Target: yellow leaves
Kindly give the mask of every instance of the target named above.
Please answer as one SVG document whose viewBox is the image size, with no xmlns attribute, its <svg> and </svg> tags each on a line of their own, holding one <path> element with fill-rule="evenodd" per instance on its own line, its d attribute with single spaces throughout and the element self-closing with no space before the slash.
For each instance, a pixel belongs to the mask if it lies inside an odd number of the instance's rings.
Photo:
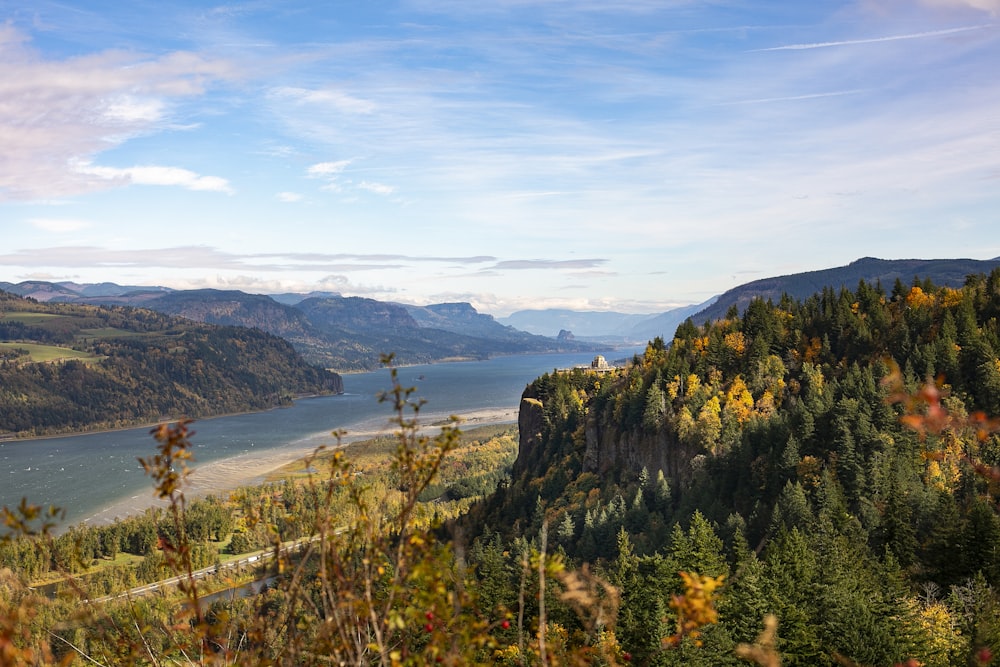
<svg viewBox="0 0 1000 667">
<path fill-rule="evenodd" d="M 951 610 L 943 603 L 936 601 L 927 604 L 920 609 L 917 618 L 918 627 L 925 640 L 925 664 L 929 667 L 934 667 L 954 664 L 962 649 L 964 642 L 958 627 L 957 619 L 953 617 Z"/>
<path fill-rule="evenodd" d="M 908 307 L 916 309 L 917 308 L 931 307 L 935 304 L 935 299 L 934 295 L 925 293 L 919 286 L 913 286 L 905 298 L 905 301 Z"/>
<path fill-rule="evenodd" d="M 943 491 L 950 486 L 946 484 L 946 479 L 937 460 L 931 459 L 926 465 L 924 473 L 924 481 L 926 485 L 939 491 Z"/>
<path fill-rule="evenodd" d="M 703 406 L 699 414 L 699 420 L 719 416 L 721 412 L 721 403 L 718 396 L 712 396 Z"/>
<path fill-rule="evenodd" d="M 740 330 L 735 332 L 727 333 L 724 337 L 723 343 L 727 348 L 733 350 L 738 355 L 742 355 L 746 351 L 747 345 L 746 339 L 744 335 Z"/>
<path fill-rule="evenodd" d="M 776 404 L 772 393 L 770 389 L 766 389 L 755 403 L 755 409 L 758 414 L 766 418 L 771 416 L 776 411 Z"/>
<path fill-rule="evenodd" d="M 695 351 L 702 356 L 707 356 L 709 345 L 709 336 L 702 336 L 704 337 L 699 337 L 692 340 L 692 344 Z"/>
<path fill-rule="evenodd" d="M 741 376 L 737 375 L 731 384 L 725 396 L 726 408 L 729 414 L 733 416 L 740 425 L 746 423 L 751 415 L 754 407 L 753 397 L 746 385 Z"/>
<path fill-rule="evenodd" d="M 681 379 L 679 375 L 675 375 L 673 379 L 667 383 L 665 387 L 668 397 L 672 400 L 676 399 L 680 395 Z"/>
<path fill-rule="evenodd" d="M 943 306 L 948 308 L 956 306 L 962 301 L 963 295 L 962 291 L 946 287 L 941 289 L 941 301 Z"/>
<path fill-rule="evenodd" d="M 677 615 L 677 632 L 663 641 L 666 647 L 678 646 L 685 637 L 689 637 L 697 647 L 702 645 L 700 628 L 718 622 L 718 612 L 715 606 L 716 600 L 716 593 L 723 585 L 725 574 L 715 577 L 682 571 L 678 573 L 683 582 L 684 590 L 683 594 L 671 596 L 670 607 Z"/>
</svg>

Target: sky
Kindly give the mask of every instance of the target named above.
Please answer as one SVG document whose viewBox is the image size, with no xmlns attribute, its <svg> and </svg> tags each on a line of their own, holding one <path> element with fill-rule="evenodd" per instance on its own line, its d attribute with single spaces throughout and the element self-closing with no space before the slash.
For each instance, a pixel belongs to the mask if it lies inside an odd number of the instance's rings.
<svg viewBox="0 0 1000 667">
<path fill-rule="evenodd" d="M 698 302 L 758 278 L 845 265 L 861 257 L 990 259 L 1000 255 L 1000 0 L 390 0 L 375 2 L 252 0 L 230 4 L 176 0 L 86 1 L 0 0 L 0 281 L 40 280 L 242 290 L 253 293 L 325 291 L 419 305 L 463 300 L 498 318 L 520 309 L 559 308 L 651 314 Z"/>
</svg>

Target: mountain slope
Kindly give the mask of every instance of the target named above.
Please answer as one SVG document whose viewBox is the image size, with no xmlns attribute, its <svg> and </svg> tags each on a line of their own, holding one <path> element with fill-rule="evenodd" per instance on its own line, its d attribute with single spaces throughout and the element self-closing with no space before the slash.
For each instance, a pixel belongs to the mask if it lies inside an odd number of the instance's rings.
<svg viewBox="0 0 1000 667">
<path fill-rule="evenodd" d="M 842 288 L 854 289 L 860 281 L 881 285 L 888 292 L 898 279 L 908 288 L 915 279 L 921 280 L 928 279 L 939 286 L 960 287 L 969 274 L 985 274 L 1000 265 L 1000 258 L 988 260 L 956 259 L 921 259 L 887 260 L 865 257 L 846 266 L 761 279 L 738 286 L 724 293 L 710 306 L 694 314 L 692 318 L 696 323 L 723 318 L 731 306 L 736 306 L 741 313 L 754 298 L 770 299 L 776 304 L 785 293 L 795 299 L 804 299 L 829 287 L 838 290 Z"/>
<path fill-rule="evenodd" d="M 347 297 L 322 293 L 313 296 L 277 295 L 281 302 L 270 296 L 249 294 L 240 291 L 207 289 L 169 291 L 141 288 L 133 290 L 108 283 L 91 290 L 88 286 L 31 282 L 10 286 L 12 291 L 45 301 L 139 306 L 201 322 L 231 326 L 251 327 L 286 338 L 309 362 L 340 370 L 362 370 L 378 368 L 382 354 L 394 353 L 398 363 L 411 364 L 460 359 L 478 359 L 507 354 L 594 351 L 598 346 L 582 341 L 558 340 L 520 332 L 495 322 L 491 316 L 480 314 L 469 304 L 441 304 L 424 307 L 405 306 L 358 297 Z"/>
<path fill-rule="evenodd" d="M 735 664 L 733 644 L 754 641 L 766 613 L 777 616 L 783 665 L 867 664 L 986 664 L 970 657 L 1000 650 L 1000 512 L 996 503 L 999 423 L 983 416 L 1000 416 L 1000 268 L 988 275 L 973 275 L 957 289 L 926 283 L 893 293 L 866 282 L 840 291 L 827 287 L 803 300 L 752 301 L 739 316 L 680 326 L 670 346 L 653 344 L 628 368 L 605 374 L 576 370 L 543 375 L 524 391 L 519 418 L 520 443 L 510 482 L 471 511 L 462 528 L 473 533 L 491 527 L 481 541 L 499 553 L 548 529 L 549 548 L 576 562 L 599 562 L 623 594 L 615 635 L 638 664 Z M 725 579 L 716 595 L 718 615 L 704 629 L 698 651 L 686 652 L 683 644 L 665 652 L 663 638 L 677 626 L 669 611 L 701 590 L 682 582 L 678 572 Z M 926 626 L 930 613 L 961 623 Z M 941 376 L 941 388 L 922 386 L 926 379 Z"/>
<path fill-rule="evenodd" d="M 0 434 L 34 435 L 124 426 L 183 416 L 195 418 L 286 405 L 295 395 L 343 392 L 341 377 L 306 363 L 285 340 L 256 329 L 203 324 L 142 309 L 58 303 L 41 304 L 0 291 L 0 342 L 0 394 Z"/>
</svg>

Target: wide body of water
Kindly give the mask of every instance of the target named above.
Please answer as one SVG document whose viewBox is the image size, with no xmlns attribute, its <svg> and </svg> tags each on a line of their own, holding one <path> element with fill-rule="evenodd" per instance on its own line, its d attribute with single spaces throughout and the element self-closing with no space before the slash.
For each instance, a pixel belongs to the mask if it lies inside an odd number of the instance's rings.
<svg viewBox="0 0 1000 667">
<path fill-rule="evenodd" d="M 153 455 L 156 445 L 147 427 L 127 430 L 63 437 L 0 442 L 0 506 L 14 506 L 24 498 L 34 504 L 58 506 L 66 511 L 65 524 L 80 523 L 121 499 L 144 493 L 152 495 L 152 485 L 136 459 Z M 390 416 L 390 405 L 379 403 L 376 396 L 392 387 L 388 368 L 373 372 L 344 375 L 344 395 L 300 399 L 291 407 L 255 413 L 205 419 L 193 423 L 195 465 L 257 452 L 281 449 L 297 450 L 334 442 L 331 431 L 364 432 L 382 429 Z M 483 361 L 434 364 L 399 368 L 398 373 L 401 385 L 416 387 L 414 397 L 426 401 L 419 414 L 427 418 L 486 409 L 516 407 L 526 384 L 545 372 L 591 362 L 593 353 L 510 356 Z M 604 352 L 609 360 L 629 357 L 636 349 Z"/>
</svg>

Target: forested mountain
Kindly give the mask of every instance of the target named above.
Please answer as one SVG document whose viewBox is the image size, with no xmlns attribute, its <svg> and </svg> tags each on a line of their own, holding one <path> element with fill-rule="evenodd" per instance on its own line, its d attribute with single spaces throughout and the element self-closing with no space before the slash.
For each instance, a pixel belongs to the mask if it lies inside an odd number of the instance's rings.
<svg viewBox="0 0 1000 667">
<path fill-rule="evenodd" d="M 1000 438 L 975 412 L 1000 416 L 1000 269 L 971 277 L 956 289 L 922 281 L 886 291 L 864 281 L 852 289 L 825 288 L 806 299 L 752 300 L 741 314 L 734 305 L 726 317 L 702 326 L 686 321 L 668 346 L 656 339 L 630 367 L 615 374 L 577 370 L 547 374 L 527 387 L 521 405 L 519 450 L 511 481 L 466 517 L 465 530 L 490 527 L 478 543 L 501 550 L 548 527 L 549 543 L 577 562 L 597 562 L 623 593 L 616 636 L 640 664 L 744 664 L 733 655 L 734 643 L 754 641 L 765 614 L 776 614 L 782 665 L 894 665 L 911 658 L 924 665 L 987 664 L 978 657 L 1000 650 L 1000 519 L 994 482 L 1000 475 Z M 680 570 L 726 579 L 718 601 L 719 621 L 704 630 L 701 648 L 686 640 L 666 651 L 660 641 L 676 632 L 678 621 L 671 597 L 684 591 Z M 942 399 L 921 387 L 939 377 Z M 911 405 L 892 402 L 896 392 L 918 399 Z"/>
<path fill-rule="evenodd" d="M 364 475 L 341 451 L 304 463 L 303 477 L 189 505 L 175 513 L 152 513 L 105 528 L 79 529 L 55 540 L 19 539 L 0 548 L 2 563 L 39 573 L 58 568 L 79 572 L 103 559 L 108 566 L 77 590 L 111 592 L 120 580 L 145 581 L 212 563 L 223 540 L 232 554 L 270 543 L 278 564 L 259 574 L 275 588 L 246 599 L 202 600 L 192 575 L 181 588 L 184 605 L 157 598 L 111 600 L 67 621 L 70 602 L 41 600 L 24 575 L 0 572 L 0 622 L 24 629 L 7 644 L 15 655 L 84 656 L 74 664 L 163 664 L 172 660 L 202 664 L 303 664 L 684 665 L 912 667 L 993 664 L 1000 645 L 1000 419 L 1000 363 L 1000 273 L 1000 268 L 953 289 L 924 281 L 823 290 L 804 299 L 756 300 L 702 326 L 686 320 L 670 343 L 656 339 L 624 369 L 570 369 L 543 375 L 522 396 L 517 457 L 504 480 L 498 442 L 469 443 L 465 459 L 450 458 L 457 443 L 453 430 L 428 439 L 408 417 L 409 390 L 396 386 L 398 438 L 382 446 L 396 458 L 369 462 Z M 442 511 L 444 503 L 465 502 L 499 479 L 496 489 L 457 518 Z M 278 554 L 283 540 L 312 536 L 296 557 Z M 19 512 L 4 511 L 7 525 L 20 528 Z M 118 564 L 118 551 L 129 552 L 137 566 Z M 399 314 L 389 308 L 382 313 L 388 326 Z M 159 473 L 172 472 L 172 460 L 160 461 Z M 169 436 L 183 444 L 183 427 Z"/>
<path fill-rule="evenodd" d="M 287 404 L 296 394 L 342 392 L 340 376 L 306 363 L 285 340 L 256 329 L 206 325 L 144 309 L 36 302 L 0 291 L 0 383 L 0 435 L 34 435 L 123 426 L 185 416 L 196 417 L 267 408 Z"/>
<path fill-rule="evenodd" d="M 469 303 L 440 304 L 423 307 L 406 306 L 363 298 L 322 293 L 311 296 L 279 295 L 275 297 L 250 294 L 233 290 L 165 290 L 161 288 L 124 288 L 110 283 L 91 288 L 71 283 L 47 283 L 33 281 L 12 285 L 4 282 L 12 292 L 46 301 L 138 306 L 207 323 L 258 328 L 286 339 L 311 363 L 338 370 L 377 369 L 381 355 L 393 352 L 399 363 L 410 364 L 461 359 L 478 359 L 510 354 L 591 351 L 597 348 L 591 343 L 537 336 L 500 325 L 490 315 L 479 314 Z"/>
<path fill-rule="evenodd" d="M 753 299 L 758 298 L 777 302 L 785 293 L 795 299 L 804 299 L 827 288 L 854 288 L 861 280 L 890 291 L 898 280 L 907 286 L 915 280 L 929 280 L 939 286 L 960 287 L 969 274 L 987 274 L 1000 265 L 1000 257 L 989 260 L 955 259 L 929 259 L 886 260 L 867 257 L 855 261 L 846 266 L 761 279 L 738 286 L 722 294 L 710 306 L 690 316 L 697 323 L 723 318 L 729 309 L 735 304 L 741 313 Z"/>
</svg>

